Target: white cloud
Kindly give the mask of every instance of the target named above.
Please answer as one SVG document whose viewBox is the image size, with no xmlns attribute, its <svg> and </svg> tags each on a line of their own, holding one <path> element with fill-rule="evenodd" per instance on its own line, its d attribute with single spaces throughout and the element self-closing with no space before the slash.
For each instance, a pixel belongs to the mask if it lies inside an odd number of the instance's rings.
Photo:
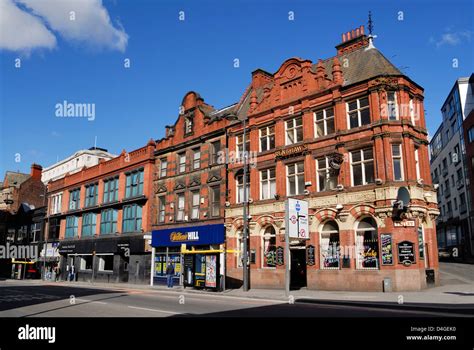
<svg viewBox="0 0 474 350">
<path fill-rule="evenodd" d="M 0 0 L 0 1 L 24 16 L 34 19 L 42 31 L 57 33 L 67 41 L 94 48 L 101 48 L 121 51 L 124 52 L 128 42 L 128 35 L 117 21 L 114 26 L 111 20 L 108 11 L 103 5 L 101 0 L 77 0 L 69 1 L 47 0 L 16 0 L 16 5 L 11 0 Z M 8 27 L 11 30 L 24 26 L 23 17 L 18 16 L 12 20 L 8 20 Z M 29 48 L 31 49 L 44 46 L 40 41 L 31 40 Z M 5 47 L 11 50 L 16 50 L 15 48 Z M 0 44 L 3 48 L 3 39 Z M 2 15 L 2 27 L 4 21 Z M 29 33 L 34 32 L 29 29 Z"/>
<path fill-rule="evenodd" d="M 5 49 L 13 51 L 28 52 L 34 48 L 46 48 L 51 49 L 56 46 L 56 37 L 47 29 L 39 18 L 21 10 L 11 0 L 0 0 L 0 49 Z"/>
<path fill-rule="evenodd" d="M 430 42 L 435 43 L 436 47 L 438 48 L 445 45 L 451 46 L 455 46 L 460 44 L 464 41 L 470 42 L 471 38 L 472 32 L 468 30 L 464 31 L 452 32 L 449 32 L 442 34 L 439 40 L 435 40 L 431 38 L 430 37 Z"/>
</svg>

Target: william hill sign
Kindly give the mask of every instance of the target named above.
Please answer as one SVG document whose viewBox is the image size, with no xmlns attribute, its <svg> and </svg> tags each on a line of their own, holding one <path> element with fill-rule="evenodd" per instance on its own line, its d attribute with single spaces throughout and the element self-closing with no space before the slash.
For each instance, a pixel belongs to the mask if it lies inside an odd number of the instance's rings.
<svg viewBox="0 0 474 350">
<path fill-rule="evenodd" d="M 277 150 L 274 154 L 275 158 L 286 158 L 295 156 L 306 153 L 308 149 L 307 145 L 299 145 L 290 148 L 280 149 L 282 150 Z"/>
<path fill-rule="evenodd" d="M 190 232 L 185 233 L 179 232 L 172 232 L 170 235 L 170 241 L 173 242 L 182 242 L 199 241 L 199 232 L 197 231 L 192 231 Z"/>
<path fill-rule="evenodd" d="M 224 224 L 216 224 L 212 225 L 207 225 L 183 227 L 177 228 L 157 230 L 152 231 L 152 247 L 162 247 L 179 246 L 182 244 L 187 244 L 191 246 L 203 245 L 220 244 L 224 242 Z"/>
</svg>

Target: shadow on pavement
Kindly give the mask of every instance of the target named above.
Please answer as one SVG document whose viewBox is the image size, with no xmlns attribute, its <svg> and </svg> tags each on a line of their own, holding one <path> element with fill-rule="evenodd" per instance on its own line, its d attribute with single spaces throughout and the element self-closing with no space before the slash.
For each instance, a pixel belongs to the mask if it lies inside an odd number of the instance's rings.
<svg viewBox="0 0 474 350">
<path fill-rule="evenodd" d="M 83 297 L 93 295 L 119 293 L 119 291 L 98 289 L 91 289 L 82 287 L 43 285 L 37 285 L 23 286 L 0 286 L 0 311 L 2 311 L 33 305 L 40 304 L 63 299 L 68 299 L 72 296 L 77 299 Z"/>
<path fill-rule="evenodd" d="M 474 293 L 464 292 L 443 292 L 446 294 L 451 294 L 465 296 L 474 296 Z"/>
<path fill-rule="evenodd" d="M 474 316 L 474 304 L 457 304 L 425 303 L 404 303 L 400 304 L 393 302 L 381 302 L 373 301 L 369 302 L 363 301 L 352 301 L 330 300 L 321 300 L 305 298 L 299 298 L 295 301 L 302 303 L 307 303 L 323 305 L 336 305 L 356 307 L 376 308 L 404 311 L 410 311 L 437 312 L 449 314 L 461 314 L 469 316 Z"/>
<path fill-rule="evenodd" d="M 294 304 L 282 304 L 245 308 L 240 308 L 233 310 L 221 311 L 198 314 L 192 314 L 188 313 L 170 316 L 171 318 L 190 317 L 221 318 L 283 318 L 288 317 L 307 318 L 330 318 L 334 317 L 339 318 L 343 317 L 354 318 L 368 318 L 372 317 L 379 318 L 396 318 L 419 317 L 423 318 L 427 317 L 432 318 L 433 314 L 422 313 L 423 310 L 417 309 L 398 308 L 398 310 L 394 310 L 384 304 L 377 307 L 373 305 L 343 305 L 339 303 L 338 305 L 328 305 L 303 302 L 298 302 Z M 436 315 L 438 317 L 453 317 L 452 313 L 457 313 L 451 309 L 451 314 L 443 313 Z M 424 311 L 437 312 L 443 312 L 439 310 L 430 309 Z"/>
</svg>

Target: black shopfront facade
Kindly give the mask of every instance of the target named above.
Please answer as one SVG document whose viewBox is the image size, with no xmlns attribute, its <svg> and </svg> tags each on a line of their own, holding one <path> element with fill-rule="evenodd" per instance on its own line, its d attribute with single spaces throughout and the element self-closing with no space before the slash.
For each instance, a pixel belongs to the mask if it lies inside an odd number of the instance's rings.
<svg viewBox="0 0 474 350">
<path fill-rule="evenodd" d="M 150 280 L 150 253 L 146 248 L 146 244 L 143 234 L 134 236 L 108 237 L 104 237 L 88 239 L 85 238 L 64 240 L 60 242 L 59 249 L 59 253 L 61 257 L 61 279 L 66 280 L 70 279 L 70 275 L 71 267 L 74 266 L 75 275 L 72 280 L 87 282 L 118 283 L 148 284 Z"/>
</svg>

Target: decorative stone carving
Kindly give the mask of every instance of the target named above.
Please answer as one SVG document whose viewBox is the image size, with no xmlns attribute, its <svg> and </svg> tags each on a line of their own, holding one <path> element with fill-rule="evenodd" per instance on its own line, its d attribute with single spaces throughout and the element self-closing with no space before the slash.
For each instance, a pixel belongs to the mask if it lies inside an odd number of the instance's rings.
<svg viewBox="0 0 474 350">
<path fill-rule="evenodd" d="M 336 218 L 342 222 L 346 222 L 350 214 L 350 212 L 348 211 L 342 210 L 344 211 L 340 211 L 337 215 Z"/>
</svg>

